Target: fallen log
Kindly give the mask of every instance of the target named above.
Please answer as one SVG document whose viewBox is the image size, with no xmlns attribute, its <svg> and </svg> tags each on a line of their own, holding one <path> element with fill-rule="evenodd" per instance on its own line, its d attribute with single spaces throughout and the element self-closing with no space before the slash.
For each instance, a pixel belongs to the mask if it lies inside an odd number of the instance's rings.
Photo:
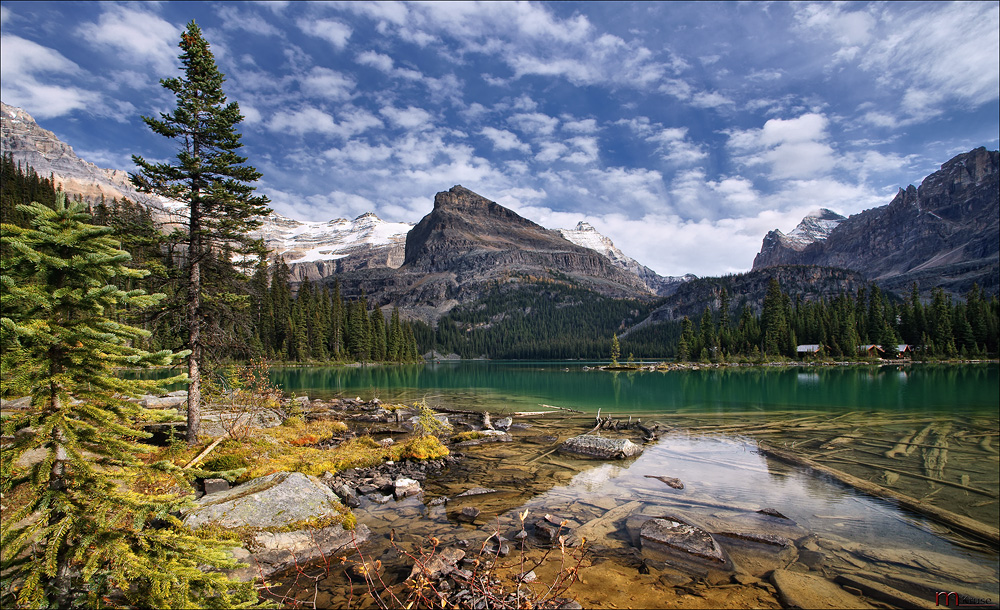
<svg viewBox="0 0 1000 610">
<path fill-rule="evenodd" d="M 211 451 L 215 449 L 218 444 L 222 442 L 225 437 L 225 435 L 219 437 L 213 441 L 210 445 L 187 464 L 182 469 L 186 469 L 190 468 L 198 463 L 208 455 Z"/>
<path fill-rule="evenodd" d="M 567 411 L 577 413 L 585 413 L 579 410 L 562 407 L 555 406 L 546 404 L 539 404 L 539 406 L 546 408 Z"/>
<path fill-rule="evenodd" d="M 902 507 L 919 513 L 962 532 L 995 545 L 1000 544 L 1000 529 L 938 507 L 924 504 L 913 498 L 808 459 L 771 447 L 765 443 L 759 443 L 758 447 L 761 452 L 791 464 L 807 468 L 826 475 L 861 492 L 878 497 L 892 500 Z"/>
<path fill-rule="evenodd" d="M 896 468 L 892 468 L 885 466 L 877 466 L 849 458 L 841 457 L 834 457 L 829 460 L 860 465 L 876 469 L 880 468 L 886 471 L 893 472 L 906 476 L 961 489 L 994 498 L 999 497 L 994 493 L 986 490 L 965 486 L 959 483 L 955 483 L 942 479 L 935 478 Z M 816 456 L 816 459 L 826 459 L 826 456 Z"/>
</svg>

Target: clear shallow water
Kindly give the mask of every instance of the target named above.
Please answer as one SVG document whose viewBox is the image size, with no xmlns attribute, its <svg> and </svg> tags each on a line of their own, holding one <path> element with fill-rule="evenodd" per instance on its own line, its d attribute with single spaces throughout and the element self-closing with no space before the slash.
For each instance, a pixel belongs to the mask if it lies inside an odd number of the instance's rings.
<svg viewBox="0 0 1000 610">
<path fill-rule="evenodd" d="M 897 412 L 996 413 L 1000 396 L 1000 366 L 995 364 L 967 365 L 852 366 L 846 367 L 727 368 L 692 371 L 615 373 L 583 369 L 586 363 L 472 361 L 432 363 L 424 365 L 364 367 L 303 367 L 274 369 L 272 379 L 287 391 L 316 398 L 347 397 L 377 398 L 390 402 L 409 402 L 425 398 L 433 405 L 519 411 L 536 409 L 541 403 L 593 412 L 637 413 L 761 411 L 815 409 L 839 412 L 847 410 L 887 410 Z"/>
<path fill-rule="evenodd" d="M 577 460 L 562 454 L 544 455 L 555 442 L 533 443 L 528 437 L 543 435 L 564 439 L 589 430 L 588 417 L 558 411 L 547 417 L 519 419 L 532 427 L 514 432 L 515 442 L 468 448 L 463 466 L 425 483 L 425 495 L 379 506 L 366 500 L 356 514 L 374 533 L 368 556 L 396 564 L 387 539 L 393 529 L 401 545 L 414 549 L 432 535 L 449 544 L 499 528 L 508 535 L 517 527 L 517 515 L 526 509 L 535 517 L 550 513 L 583 525 L 614 508 L 637 502 L 644 515 L 682 514 L 716 524 L 737 523 L 759 508 L 773 508 L 787 516 L 819 546 L 798 546 L 798 553 L 818 549 L 811 573 L 829 578 L 855 571 L 905 578 L 944 590 L 965 588 L 998 599 L 998 551 L 969 540 L 928 519 L 804 469 L 766 458 L 755 450 L 758 439 L 826 460 L 831 466 L 991 525 L 997 523 L 998 458 L 978 444 L 984 433 L 997 441 L 1000 368 L 996 365 L 914 365 L 903 367 L 801 367 L 622 373 L 583 369 L 584 363 L 484 362 L 443 362 L 423 366 L 290 368 L 273 371 L 273 379 L 287 391 L 316 398 L 358 397 L 408 403 L 425 398 L 431 406 L 500 411 L 539 411 L 542 404 L 617 415 L 635 414 L 674 428 L 636 459 L 616 462 Z M 963 481 L 983 493 L 904 476 L 891 484 L 883 480 L 887 468 L 923 473 L 922 448 L 906 458 L 885 459 L 884 452 L 910 432 L 936 425 L 924 444 L 931 445 L 940 435 L 949 440 L 950 458 L 942 476 L 953 483 Z M 635 546 L 624 519 L 602 539 L 591 542 L 625 574 Z M 430 508 L 424 503 L 440 495 L 454 496 L 472 487 L 493 487 L 500 492 Z M 337 606 L 344 579 L 333 573 L 321 587 Z M 457 512 L 470 503 L 484 511 L 475 525 L 459 523 Z M 752 569 L 755 558 L 738 545 L 728 546 L 737 563 Z M 645 475 L 678 477 L 686 489 L 675 490 Z M 844 435 L 858 437 L 832 447 L 823 446 Z M 599 592 L 586 602 L 603 606 Z M 397 576 L 404 579 L 409 566 L 400 564 Z"/>
</svg>

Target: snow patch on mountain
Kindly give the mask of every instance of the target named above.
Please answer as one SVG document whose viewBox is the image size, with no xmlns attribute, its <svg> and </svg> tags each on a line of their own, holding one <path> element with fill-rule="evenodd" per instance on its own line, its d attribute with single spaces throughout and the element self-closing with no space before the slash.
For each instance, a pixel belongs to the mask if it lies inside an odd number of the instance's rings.
<svg viewBox="0 0 1000 610">
<path fill-rule="evenodd" d="M 558 233 L 565 239 L 577 245 L 591 249 L 605 256 L 614 264 L 639 277 L 651 291 L 663 297 L 673 293 L 679 285 L 696 278 L 696 276 L 689 274 L 678 277 L 664 277 L 623 253 L 610 239 L 599 232 L 589 223 L 580 220 L 574 229 L 557 229 Z"/>
<path fill-rule="evenodd" d="M 823 208 L 810 213 L 788 234 L 783 236 L 783 242 L 794 249 L 800 251 L 810 244 L 819 241 L 825 240 L 836 227 L 847 218 L 830 210 Z"/>
<path fill-rule="evenodd" d="M 369 211 L 352 220 L 340 218 L 324 222 L 294 220 L 275 213 L 264 218 L 261 228 L 256 231 L 256 235 L 264 239 L 265 246 L 277 256 L 282 256 L 288 264 L 340 259 L 359 252 L 387 246 L 405 245 L 406 234 L 414 225 L 407 223 L 393 223 L 384 221 Z"/>
</svg>

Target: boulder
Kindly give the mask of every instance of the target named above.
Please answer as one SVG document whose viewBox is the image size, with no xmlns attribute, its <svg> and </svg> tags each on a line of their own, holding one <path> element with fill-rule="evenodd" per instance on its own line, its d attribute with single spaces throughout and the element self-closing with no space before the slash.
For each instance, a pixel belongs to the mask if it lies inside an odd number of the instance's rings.
<svg viewBox="0 0 1000 610">
<path fill-rule="evenodd" d="M 501 431 L 505 431 L 509 430 L 513 423 L 512 417 L 505 417 L 498 420 L 493 424 L 494 428 Z"/>
<path fill-rule="evenodd" d="M 397 501 L 407 497 L 421 493 L 421 488 L 419 482 L 410 478 L 400 478 L 395 481 L 393 493 Z"/>
<path fill-rule="evenodd" d="M 316 478 L 299 473 L 279 472 L 252 480 L 227 491 L 204 497 L 197 501 L 197 506 L 188 512 L 184 520 L 185 525 L 195 529 L 210 522 L 224 527 L 284 527 L 293 522 L 320 519 L 338 515 L 339 498 Z"/>
<path fill-rule="evenodd" d="M 642 447 L 627 439 L 618 439 L 589 435 L 583 435 L 568 439 L 559 447 L 559 451 L 599 459 L 621 459 L 639 455 L 642 451 Z"/>
<path fill-rule="evenodd" d="M 307 524 L 338 517 L 339 500 L 333 492 L 316 478 L 297 473 L 279 472 L 247 482 L 231 489 L 202 497 L 184 518 L 185 525 L 195 529 L 211 523 L 226 528 L 244 528 L 254 537 L 250 545 L 255 550 L 237 549 L 232 554 L 249 565 L 232 572 L 231 577 L 246 580 L 271 575 L 297 564 L 303 564 L 321 557 L 331 557 L 350 550 L 366 541 L 370 534 L 367 527 L 360 525 L 351 532 L 338 524 L 317 528 Z"/>
</svg>

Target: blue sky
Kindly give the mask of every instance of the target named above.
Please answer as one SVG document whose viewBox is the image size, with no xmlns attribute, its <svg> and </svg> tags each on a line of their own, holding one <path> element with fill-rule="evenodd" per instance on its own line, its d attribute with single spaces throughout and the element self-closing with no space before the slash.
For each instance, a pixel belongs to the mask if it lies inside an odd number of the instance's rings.
<svg viewBox="0 0 1000 610">
<path fill-rule="evenodd" d="M 177 41 L 188 20 L 199 22 L 227 79 L 225 90 L 243 109 L 244 152 L 264 175 L 259 187 L 279 213 L 302 220 L 326 220 L 373 211 L 386 220 L 415 222 L 431 209 L 433 194 L 459 183 L 549 228 L 568 228 L 585 219 L 631 256 L 665 275 L 715 275 L 748 270 L 768 229 L 791 230 L 808 211 L 825 206 L 846 215 L 889 202 L 898 187 L 917 182 L 952 156 L 979 146 L 997 149 L 1000 124 L 1000 2 L 944 3 L 525 3 L 467 4 L 215 2 L 90 3 L 2 2 L 2 100 L 23 108 L 87 159 L 104 167 L 131 169 L 131 153 L 162 161 L 173 156 L 172 143 L 149 132 L 139 117 L 173 108 L 173 98 L 157 81 L 179 73 Z"/>
</svg>

